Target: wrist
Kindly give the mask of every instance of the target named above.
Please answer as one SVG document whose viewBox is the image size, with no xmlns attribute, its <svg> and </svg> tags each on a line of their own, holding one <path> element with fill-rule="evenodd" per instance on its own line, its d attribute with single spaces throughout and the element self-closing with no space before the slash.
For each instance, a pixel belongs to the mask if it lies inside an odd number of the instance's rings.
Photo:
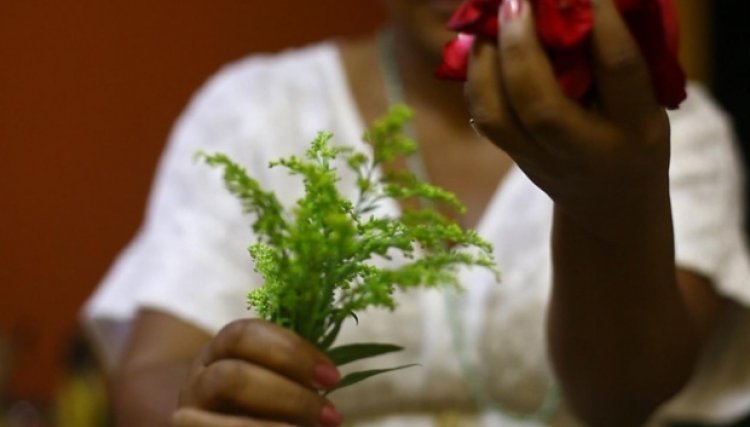
<svg viewBox="0 0 750 427">
<path fill-rule="evenodd" d="M 554 210 L 554 222 L 556 230 L 562 227 L 566 229 L 574 229 L 576 233 L 613 244 L 623 244 L 634 243 L 644 237 L 648 238 L 655 234 L 662 235 L 666 229 L 671 237 L 671 209 L 668 176 L 620 188 L 613 186 L 601 189 L 598 196 L 584 196 L 563 201 L 555 201 Z"/>
</svg>

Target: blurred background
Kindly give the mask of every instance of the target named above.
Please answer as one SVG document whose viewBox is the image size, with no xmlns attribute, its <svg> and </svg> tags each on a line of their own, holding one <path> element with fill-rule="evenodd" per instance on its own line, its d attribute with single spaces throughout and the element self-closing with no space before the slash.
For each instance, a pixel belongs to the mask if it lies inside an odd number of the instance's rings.
<svg viewBox="0 0 750 427">
<path fill-rule="evenodd" d="M 138 227 L 156 162 L 173 122 L 194 90 L 223 63 L 253 52 L 274 51 L 336 35 L 360 34 L 374 29 L 385 15 L 378 1 L 326 0 L 315 1 L 281 0 L 266 3 L 256 0 L 78 1 L 1 0 L 0 11 L 0 426 L 67 426 L 106 425 L 107 414 L 104 385 L 78 325 L 78 310 L 107 268 Z M 683 34 L 683 61 L 691 77 L 706 83 L 733 114 L 745 142 L 750 138 L 750 32 L 743 21 L 750 17 L 750 2 L 739 0 L 680 0 Z"/>
</svg>

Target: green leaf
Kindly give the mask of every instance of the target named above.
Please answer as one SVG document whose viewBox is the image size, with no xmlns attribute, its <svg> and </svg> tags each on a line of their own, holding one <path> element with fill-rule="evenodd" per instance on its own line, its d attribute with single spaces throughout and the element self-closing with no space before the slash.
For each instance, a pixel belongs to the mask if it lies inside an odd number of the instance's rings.
<svg viewBox="0 0 750 427">
<path fill-rule="evenodd" d="M 324 393 L 324 397 L 335 391 L 355 384 L 371 377 L 381 374 L 399 370 L 409 368 L 415 366 L 420 366 L 417 364 L 408 364 L 392 368 L 384 369 L 377 369 L 354 372 L 347 375 L 340 381 L 336 387 Z"/>
<path fill-rule="evenodd" d="M 359 343 L 340 346 L 330 349 L 327 353 L 328 357 L 333 361 L 336 366 L 341 366 L 359 360 L 399 351 L 403 350 L 402 347 L 390 344 L 366 343 Z"/>
<path fill-rule="evenodd" d="M 340 330 L 342 326 L 344 320 L 343 318 L 336 321 L 332 328 L 322 338 L 318 345 L 319 348 L 325 350 L 329 348 L 333 343 L 337 337 Z"/>
</svg>

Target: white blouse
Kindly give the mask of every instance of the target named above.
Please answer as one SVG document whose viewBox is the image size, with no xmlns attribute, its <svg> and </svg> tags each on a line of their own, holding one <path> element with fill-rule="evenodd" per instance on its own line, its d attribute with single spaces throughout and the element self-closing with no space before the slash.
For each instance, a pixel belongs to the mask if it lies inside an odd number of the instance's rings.
<svg viewBox="0 0 750 427">
<path fill-rule="evenodd" d="M 131 321 L 141 306 L 161 310 L 213 333 L 232 320 L 248 316 L 245 294 L 262 282 L 254 272 L 246 248 L 254 238 L 237 201 L 223 187 L 220 172 L 192 160 L 196 151 L 224 152 L 245 165 L 267 188 L 276 191 L 284 203 L 291 203 L 302 194 L 301 184 L 283 171 L 266 167 L 269 161 L 303 151 L 319 130 L 333 131 L 336 142 L 369 149 L 360 139 L 364 127 L 354 102 L 335 46 L 328 43 L 271 56 L 254 56 L 224 68 L 199 91 L 177 123 L 159 167 L 145 220 L 138 234 L 120 256 L 85 307 L 82 317 L 110 364 L 116 364 Z M 352 369 L 384 367 L 416 362 L 422 366 L 376 377 L 331 396 L 346 418 L 362 425 L 413 426 L 453 423 L 506 427 L 518 425 L 579 426 L 562 404 L 548 422 L 518 421 L 508 413 L 532 413 L 553 388 L 544 340 L 544 314 L 550 293 L 550 237 L 552 202 L 517 168 L 512 168 L 499 186 L 477 229 L 493 245 L 503 278 L 499 284 L 485 271 L 469 270 L 459 273 L 466 292 L 450 298 L 438 291 L 411 292 L 400 296 L 400 306 L 395 312 L 373 311 L 361 315 L 359 324 L 345 324 L 339 342 L 368 341 L 399 343 L 406 350 L 357 364 Z M 707 349 L 691 383 L 656 416 L 652 425 L 662 425 L 663 419 L 680 418 L 726 421 L 750 413 L 750 265 L 742 230 L 741 172 L 728 120 L 700 87 L 690 86 L 688 100 L 671 116 L 673 144 L 670 176 L 678 264 L 710 278 L 720 293 L 738 302 L 738 308 Z M 490 399 L 491 407 L 475 410 L 477 399 Z M 385 203 L 384 212 L 397 210 L 395 203 Z"/>
</svg>

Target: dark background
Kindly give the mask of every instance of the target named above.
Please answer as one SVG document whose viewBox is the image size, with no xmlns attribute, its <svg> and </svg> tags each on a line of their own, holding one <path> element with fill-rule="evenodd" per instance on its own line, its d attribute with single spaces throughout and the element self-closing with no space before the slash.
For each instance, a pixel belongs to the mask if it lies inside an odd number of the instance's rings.
<svg viewBox="0 0 750 427">
<path fill-rule="evenodd" d="M 68 369 L 64 356 L 71 336 L 77 334 L 77 313 L 82 303 L 139 225 L 153 170 L 170 127 L 191 94 L 219 65 L 253 52 L 275 50 L 339 34 L 348 35 L 371 31 L 385 16 L 378 0 L 280 0 L 268 3 L 255 0 L 111 0 L 42 1 L 38 0 L 0 0 L 0 269 L 0 399 L 50 400 L 61 375 Z M 684 61 L 691 77 L 713 84 L 721 100 L 736 113 L 738 128 L 746 139 L 750 138 L 749 83 L 750 77 L 747 0 L 682 0 Z"/>
<path fill-rule="evenodd" d="M 712 48 L 714 55 L 712 78 L 714 93 L 722 104 L 733 114 L 735 127 L 740 138 L 746 165 L 750 165 L 750 2 L 741 0 L 713 0 L 713 36 Z"/>
</svg>

